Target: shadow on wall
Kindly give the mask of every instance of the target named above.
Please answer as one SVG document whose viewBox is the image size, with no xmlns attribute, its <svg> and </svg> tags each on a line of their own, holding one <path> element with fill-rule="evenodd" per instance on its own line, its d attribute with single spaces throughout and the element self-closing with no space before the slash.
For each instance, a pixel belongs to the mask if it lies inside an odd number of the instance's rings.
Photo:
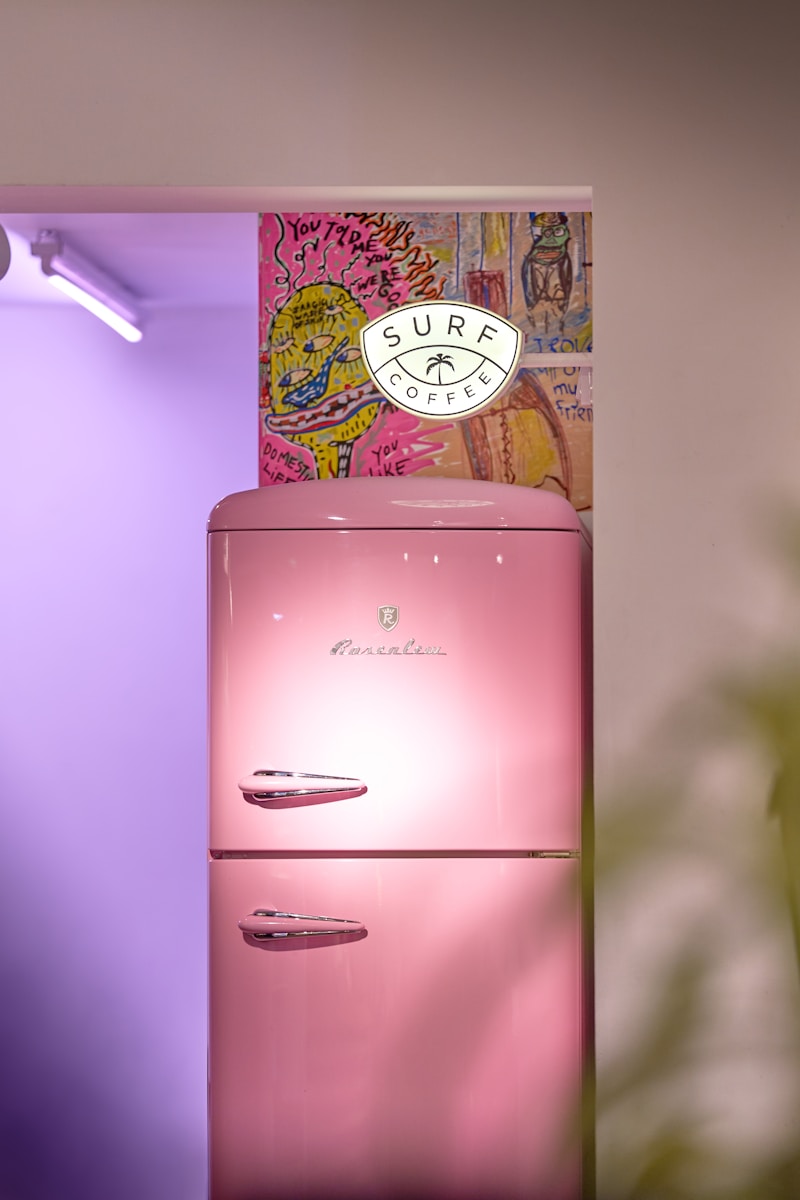
<svg viewBox="0 0 800 1200">
<path fill-rule="evenodd" d="M 205 518 L 217 498 L 252 481 L 254 310 L 162 310 L 142 343 L 132 347 L 81 310 L 8 305 L 2 311 L 3 352 L 0 375 L 8 401 L 7 437 L 0 439 L 0 468 L 6 511 L 15 511 L 3 541 L 7 583 L 0 596 L 4 631 L 0 733 L 0 822 L 4 855 L 0 879 L 0 1200 L 197 1200 L 205 1191 L 205 719 L 204 674 Z M 168 917 L 184 913 L 180 932 Z"/>
<path fill-rule="evenodd" d="M 134 1085 L 127 1105 L 114 1080 L 104 1080 L 97 1067 L 105 1052 L 118 1071 L 122 1055 L 117 1047 L 109 1054 L 107 1043 L 130 1040 L 131 1077 L 136 1075 L 135 1061 L 149 1049 L 130 1029 L 132 1024 L 118 1010 L 89 1021 L 76 1039 L 76 1021 L 57 989 L 43 993 L 40 973 L 26 972 L 7 960 L 0 976 L 0 1059 L 4 1083 L 0 1091 L 0 1197 L 4 1200 L 89 1200 L 112 1192 L 116 1200 L 140 1200 L 151 1195 L 185 1197 L 189 1178 L 202 1185 L 202 1151 L 187 1126 L 167 1128 L 155 1105 L 148 1116 Z M 86 979 L 87 1006 L 96 1001 L 98 980 Z M 47 955 L 47 931 L 33 932 Z M 62 936 L 56 924 L 50 936 Z M 60 1045 L 56 1041 L 59 1029 L 63 1035 Z"/>
<path fill-rule="evenodd" d="M 598 1015 L 603 1053 L 598 1078 L 598 1197 L 603 1200 L 795 1200 L 800 1194 L 800 706 L 800 642 L 779 647 L 759 665 L 714 682 L 684 705 L 659 740 L 657 769 L 646 769 L 607 807 L 597 831 L 596 885 L 598 900 Z M 781 540 L 791 568 L 800 580 L 800 521 L 786 522 Z"/>
</svg>

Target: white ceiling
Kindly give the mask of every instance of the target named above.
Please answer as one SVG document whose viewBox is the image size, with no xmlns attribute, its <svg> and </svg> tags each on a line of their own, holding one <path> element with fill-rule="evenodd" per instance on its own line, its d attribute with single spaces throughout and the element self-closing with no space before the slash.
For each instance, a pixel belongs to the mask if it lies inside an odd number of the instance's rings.
<svg viewBox="0 0 800 1200">
<path fill-rule="evenodd" d="M 66 245 L 122 283 L 140 299 L 144 311 L 163 307 L 257 305 L 257 215 L 253 213 L 193 213 L 42 213 L 0 214 L 0 223 L 9 235 L 12 253 L 10 270 L 0 282 L 0 304 L 70 304 L 69 300 L 47 284 L 41 272 L 39 259 L 30 254 L 30 242 L 43 229 L 58 230 Z"/>
</svg>

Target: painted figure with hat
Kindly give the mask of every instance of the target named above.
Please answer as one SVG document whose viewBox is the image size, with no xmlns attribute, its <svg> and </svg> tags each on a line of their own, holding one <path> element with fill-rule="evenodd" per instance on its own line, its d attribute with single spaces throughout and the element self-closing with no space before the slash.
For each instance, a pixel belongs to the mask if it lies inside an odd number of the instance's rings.
<svg viewBox="0 0 800 1200">
<path fill-rule="evenodd" d="M 562 212 L 530 213 L 532 244 L 521 265 L 522 282 L 528 316 L 533 327 L 549 331 L 556 324 L 563 328 L 563 319 L 568 307 L 572 288 L 572 266 L 568 248 L 570 233 L 566 214 Z"/>
</svg>

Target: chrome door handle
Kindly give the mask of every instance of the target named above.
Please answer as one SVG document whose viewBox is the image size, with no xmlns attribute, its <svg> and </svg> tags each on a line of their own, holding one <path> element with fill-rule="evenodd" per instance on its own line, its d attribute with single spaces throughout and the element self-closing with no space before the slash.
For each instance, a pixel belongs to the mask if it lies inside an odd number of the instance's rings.
<svg viewBox="0 0 800 1200">
<path fill-rule="evenodd" d="M 238 787 L 247 796 L 260 801 L 265 801 L 318 796 L 332 800 L 349 798 L 364 794 L 367 790 L 366 784 L 354 778 L 275 770 L 259 770 L 239 780 Z"/>
<path fill-rule="evenodd" d="M 266 908 L 257 910 L 238 921 L 238 927 L 243 932 L 258 939 L 326 936 L 366 932 L 362 922 L 349 919 L 291 913 Z"/>
</svg>

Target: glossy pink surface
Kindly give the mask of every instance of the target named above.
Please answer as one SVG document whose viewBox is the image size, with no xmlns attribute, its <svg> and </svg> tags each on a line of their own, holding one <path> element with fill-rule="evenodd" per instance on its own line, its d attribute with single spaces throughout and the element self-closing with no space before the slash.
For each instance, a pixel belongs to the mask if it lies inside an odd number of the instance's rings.
<svg viewBox="0 0 800 1200">
<path fill-rule="evenodd" d="M 254 489 L 226 497 L 213 509 L 208 522 L 209 531 L 256 529 L 364 528 L 553 529 L 579 531 L 580 523 L 574 508 L 560 496 L 538 489 L 460 479 L 418 477 L 352 478 L 345 480 L 316 481 Z"/>
<path fill-rule="evenodd" d="M 573 849 L 579 846 L 581 732 L 580 535 L 575 531 L 409 530 L 245 531 L 210 535 L 211 847 L 218 850 L 446 849 Z M 276 808 L 246 802 L 238 781 L 266 768 L 360 778 L 368 792 L 348 799 Z M 378 612 L 393 605 L 400 616 L 390 632 L 380 626 Z"/>
<path fill-rule="evenodd" d="M 211 866 L 211 1152 L 213 1200 L 421 1197 L 425 1200 L 573 1200 L 578 1194 L 578 1151 L 566 1134 L 577 1103 L 581 1059 L 580 967 L 577 862 L 523 858 L 366 858 L 212 861 Z M 363 921 L 369 933 L 359 940 L 317 938 L 314 946 L 253 941 L 236 927 L 243 914 L 271 905 L 302 913 L 333 912 Z"/>
<path fill-rule="evenodd" d="M 210 538 L 211 922 L 211 1200 L 575 1200 L 582 1191 L 579 1148 L 566 1131 L 578 1104 L 584 1029 L 577 857 L 537 857 L 578 852 L 586 705 L 582 667 L 589 637 L 580 587 L 586 546 L 573 510 L 560 498 L 522 488 L 444 480 L 350 480 L 267 489 L 226 499 L 212 514 Z M 281 771 L 317 775 L 316 790 L 299 777 Z"/>
</svg>

